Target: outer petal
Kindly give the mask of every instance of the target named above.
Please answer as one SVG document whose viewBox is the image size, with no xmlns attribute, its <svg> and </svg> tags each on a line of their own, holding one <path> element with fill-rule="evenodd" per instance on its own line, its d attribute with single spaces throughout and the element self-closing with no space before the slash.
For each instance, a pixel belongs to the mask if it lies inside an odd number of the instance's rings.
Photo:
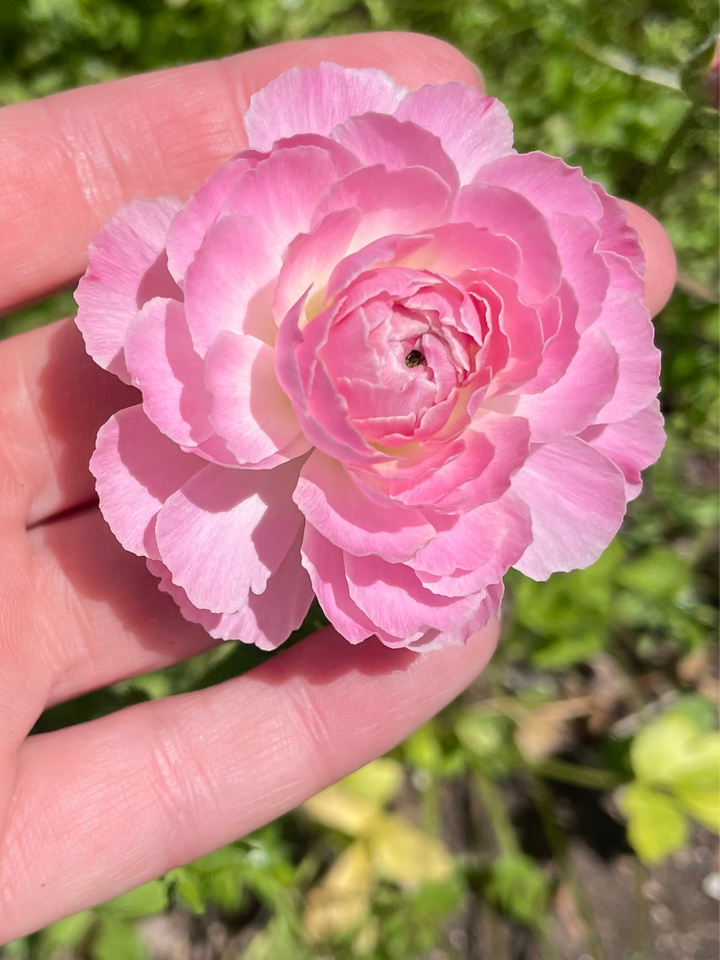
<svg viewBox="0 0 720 960">
<path fill-rule="evenodd" d="M 600 317 L 595 326 L 606 333 L 617 352 L 619 359 L 619 374 L 617 387 L 612 397 L 597 415 L 597 422 L 602 423 L 624 420 L 648 406 L 655 398 L 659 390 L 660 354 L 654 344 L 654 329 L 647 308 L 637 297 L 625 291 L 611 290 Z"/>
<path fill-rule="evenodd" d="M 211 399 L 204 382 L 204 364 L 193 348 L 182 304 L 174 300 L 155 298 L 144 306 L 129 330 L 125 350 L 126 362 L 134 385 L 143 392 L 143 407 L 147 415 L 163 433 L 182 446 L 191 447 L 210 436 L 213 431 L 208 416 Z"/>
<path fill-rule="evenodd" d="M 498 581 L 521 556 L 532 540 L 532 532 L 529 509 L 516 495 L 509 491 L 496 501 L 481 505 L 466 513 L 444 518 L 436 537 L 409 562 L 425 585 L 434 592 L 433 581 L 437 586 L 438 592 L 443 593 L 441 579 L 446 579 L 458 570 L 476 572 L 480 579 L 475 591 Z"/>
<path fill-rule="evenodd" d="M 172 574 L 173 582 L 184 589 L 193 604 L 216 613 L 230 613 L 241 609 L 247 601 L 249 592 L 262 593 L 270 575 L 276 571 L 287 553 L 302 523 L 302 517 L 291 498 L 301 464 L 297 461 L 267 471 L 231 470 L 209 464 L 166 502 L 157 518 L 156 533 L 160 557 Z"/>
<path fill-rule="evenodd" d="M 601 185 L 593 182 L 592 186 L 602 205 L 602 216 L 598 222 L 601 232 L 601 238 L 597 248 L 603 253 L 610 253 L 621 256 L 627 261 L 634 272 L 642 279 L 645 275 L 645 257 L 636 232 L 633 228 L 629 226 L 627 212 L 614 197 L 609 196 Z"/>
<path fill-rule="evenodd" d="M 206 356 L 206 382 L 212 398 L 211 420 L 218 434 L 241 464 L 258 464 L 264 460 L 267 467 L 275 466 L 293 457 L 283 455 L 282 451 L 289 447 L 295 457 L 310 450 L 310 444 L 300 436 L 300 426 L 291 402 L 278 383 L 274 368 L 274 349 L 253 336 L 226 332 L 221 334 Z"/>
<path fill-rule="evenodd" d="M 665 441 L 665 434 L 663 428 L 663 418 L 660 412 L 659 404 L 656 400 L 646 408 L 625 421 L 604 425 L 591 426 L 581 434 L 581 439 L 607 457 L 621 469 L 626 481 L 626 497 L 631 501 L 641 492 L 641 472 L 656 461 L 661 454 Z"/>
<path fill-rule="evenodd" d="M 310 523 L 305 524 L 302 548 L 302 564 L 309 574 L 316 597 L 329 620 L 342 636 L 353 644 L 361 642 L 374 634 L 377 628 L 358 607 L 350 597 L 343 562 L 343 551 L 322 536 Z"/>
<path fill-rule="evenodd" d="M 547 442 L 569 434 L 578 434 L 587 426 L 594 422 L 599 412 L 613 395 L 618 383 L 618 355 L 606 334 L 593 326 L 581 336 L 577 352 L 560 380 L 541 393 L 522 394 L 517 398 L 516 415 L 527 418 L 531 428 L 531 441 L 536 442 Z M 502 397 L 495 402 L 500 405 L 512 399 Z"/>
<path fill-rule="evenodd" d="M 587 567 L 596 560 L 612 540 L 621 525 L 626 505 L 623 475 L 612 462 L 577 437 L 568 437 L 555 443 L 538 446 L 524 466 L 514 477 L 512 490 L 530 506 L 533 528 L 533 541 L 515 567 L 534 580 L 545 580 L 554 572 Z"/>
<path fill-rule="evenodd" d="M 157 513 L 166 500 L 203 468 L 205 462 L 189 453 L 184 453 L 151 423 L 141 405 L 119 410 L 99 431 L 95 451 L 90 462 L 90 469 L 96 479 L 101 511 L 116 538 L 126 550 L 141 556 L 148 556 L 148 529 Z"/>
<path fill-rule="evenodd" d="M 382 163 L 388 170 L 398 170 L 410 166 L 423 166 L 435 171 L 455 192 L 459 186 L 458 175 L 453 163 L 444 151 L 438 137 L 414 123 L 400 121 L 392 116 L 375 113 L 369 113 L 362 116 L 351 117 L 332 132 L 332 137 L 355 154 L 365 167 Z"/>
<path fill-rule="evenodd" d="M 391 564 L 377 557 L 357 557 L 345 552 L 344 559 L 350 597 L 372 622 L 393 636 L 409 638 L 432 627 L 440 631 L 452 630 L 467 622 L 476 613 L 483 598 L 483 594 L 454 598 L 440 597 L 425 589 L 412 569 L 404 564 Z"/>
<path fill-rule="evenodd" d="M 426 652 L 454 645 L 464 644 L 475 633 L 483 628 L 491 618 L 498 613 L 504 590 L 503 582 L 489 585 L 486 591 L 477 611 L 469 621 L 450 631 L 441 632 L 436 630 L 427 630 L 420 639 L 407 644 L 408 649 Z"/>
<path fill-rule="evenodd" d="M 168 271 L 164 248 L 170 222 L 183 205 L 178 200 L 162 198 L 155 200 L 135 200 L 120 209 L 110 221 L 96 234 L 89 248 L 89 265 L 75 292 L 78 309 L 76 321 L 85 341 L 87 351 L 99 365 L 113 373 L 126 382 L 130 382 L 123 354 L 126 333 L 141 307 L 153 297 L 182 297 Z"/>
<path fill-rule="evenodd" d="M 244 119 L 250 147 L 260 150 L 269 150 L 275 141 L 298 134 L 313 133 L 328 135 L 334 127 L 349 117 L 372 111 L 380 113 L 392 113 L 405 92 L 385 73 L 376 69 L 350 69 L 331 63 L 322 63 L 318 68 L 294 68 L 285 72 L 253 96 Z"/>
<path fill-rule="evenodd" d="M 167 238 L 168 269 L 179 285 L 183 286 L 185 273 L 202 243 L 207 231 L 216 220 L 229 194 L 238 181 L 259 162 L 260 156 L 249 152 L 234 158 L 214 172 L 203 185 L 188 201 L 172 222 Z"/>
<path fill-rule="evenodd" d="M 277 277 L 281 264 L 279 255 L 268 241 L 267 233 L 259 220 L 235 213 L 219 221 L 210 229 L 202 246 L 187 271 L 185 282 L 186 316 L 196 351 L 203 357 L 222 331 L 227 330 L 237 333 L 248 333 L 270 342 L 274 340 L 275 326 L 272 320 L 271 302 L 272 298 L 271 283 Z"/>
<path fill-rule="evenodd" d="M 532 152 L 524 154 L 514 154 L 484 165 L 475 177 L 474 182 L 490 183 L 505 187 L 527 198 L 547 217 L 553 214 L 564 214 L 586 218 L 596 223 L 603 216 L 602 204 L 594 189 L 594 185 L 586 178 L 579 167 L 570 167 L 561 159 L 539 152 Z"/>
<path fill-rule="evenodd" d="M 301 566 L 299 549 L 301 538 L 299 534 L 277 570 L 268 580 L 265 591 L 259 595 L 250 592 L 245 607 L 234 613 L 217 614 L 197 607 L 190 602 L 184 590 L 173 583 L 169 571 L 161 561 L 148 560 L 148 569 L 160 579 L 159 588 L 173 598 L 185 619 L 201 624 L 213 638 L 227 640 L 235 640 L 254 645 L 263 650 L 275 650 L 301 625 L 313 598 L 312 588 L 308 575 Z"/>
<path fill-rule="evenodd" d="M 439 137 L 444 150 L 454 162 L 462 183 L 469 183 L 482 166 L 495 159 L 513 152 L 513 137 L 512 124 L 506 109 L 498 100 L 481 94 L 473 88 L 457 83 L 448 83 L 439 85 L 426 85 L 419 90 L 408 93 L 394 113 L 398 119 L 412 121 Z"/>
<path fill-rule="evenodd" d="M 388 500 L 385 504 L 368 498 L 353 481 L 341 463 L 316 450 L 303 467 L 293 497 L 296 503 L 310 524 L 335 545 L 353 554 L 363 556 L 375 554 L 393 562 L 407 560 L 418 552 L 436 533 L 420 511 Z"/>
</svg>

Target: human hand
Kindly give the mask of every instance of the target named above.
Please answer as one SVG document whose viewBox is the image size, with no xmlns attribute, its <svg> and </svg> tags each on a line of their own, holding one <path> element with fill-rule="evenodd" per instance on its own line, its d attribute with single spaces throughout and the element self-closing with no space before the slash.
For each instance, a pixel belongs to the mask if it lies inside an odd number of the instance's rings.
<svg viewBox="0 0 720 960">
<path fill-rule="evenodd" d="M 97 429 L 117 409 L 136 402 L 136 393 L 89 361 L 73 323 L 65 321 L 0 344 L 0 533 L 3 563 L 0 573 L 0 943 L 120 893 L 260 826 L 389 748 L 458 694 L 486 663 L 496 640 L 495 623 L 464 646 L 418 656 L 369 641 L 353 648 L 328 627 L 246 675 L 211 689 L 135 706 L 84 725 L 26 738 L 43 708 L 115 681 L 182 660 L 213 645 L 203 630 L 183 620 L 171 600 L 159 592 L 143 561 L 122 551 L 95 507 L 93 481 L 87 467 Z M 245 145 L 242 116 L 252 93 L 288 67 L 332 60 L 350 66 L 380 66 L 410 88 L 450 80 L 479 85 L 476 69 L 455 50 L 429 38 L 394 33 L 289 43 L 229 58 L 83 89 L 0 110 L 0 159 L 5 176 L 0 196 L 1 309 L 48 293 L 82 273 L 88 239 L 119 205 L 136 196 L 188 196 L 220 164 Z M 674 258 L 661 226 L 635 207 L 631 213 L 648 258 L 647 299 L 654 312 L 667 300 L 674 278 Z"/>
</svg>

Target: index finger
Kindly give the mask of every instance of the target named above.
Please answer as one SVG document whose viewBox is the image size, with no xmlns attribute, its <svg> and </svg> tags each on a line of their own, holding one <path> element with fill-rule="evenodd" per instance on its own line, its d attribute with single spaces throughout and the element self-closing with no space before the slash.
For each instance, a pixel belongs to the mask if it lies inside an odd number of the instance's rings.
<svg viewBox="0 0 720 960">
<path fill-rule="evenodd" d="M 0 296 L 0 312 L 68 284 L 85 269 L 87 241 L 120 205 L 136 197 L 174 196 L 184 200 L 223 162 L 247 145 L 242 117 L 253 94 L 290 66 L 314 66 L 327 59 L 352 67 L 384 66 L 399 83 L 412 88 L 453 79 L 476 86 L 482 84 L 477 70 L 457 49 L 428 36 L 398 33 L 376 33 L 290 42 L 229 57 L 82 88 L 0 109 L 0 168 L 4 172 L 0 200 L 0 271 L 4 278 Z"/>
</svg>

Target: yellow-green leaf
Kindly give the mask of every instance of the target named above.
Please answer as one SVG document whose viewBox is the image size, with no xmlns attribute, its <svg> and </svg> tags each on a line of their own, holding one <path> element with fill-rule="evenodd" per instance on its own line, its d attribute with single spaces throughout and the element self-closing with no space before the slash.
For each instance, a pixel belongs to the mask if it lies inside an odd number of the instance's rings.
<svg viewBox="0 0 720 960">
<path fill-rule="evenodd" d="M 636 781 L 621 792 L 618 804 L 628 820 L 628 839 L 642 861 L 648 864 L 658 863 L 667 856 L 683 847 L 687 839 L 688 831 L 687 820 L 674 799 L 651 788 L 640 782 Z"/>
<path fill-rule="evenodd" d="M 369 825 L 381 812 L 381 805 L 376 802 L 360 796 L 342 788 L 338 783 L 306 801 L 304 808 L 310 817 L 327 826 L 353 837 L 363 835 L 367 830 Z"/>
<path fill-rule="evenodd" d="M 416 828 L 399 816 L 384 815 L 373 822 L 368 836 L 373 863 L 376 871 L 382 877 L 400 884 L 410 886 L 441 882 L 453 873 L 453 860 L 448 850 L 440 840 Z"/>
<path fill-rule="evenodd" d="M 372 871 L 370 854 L 366 841 L 357 841 L 350 845 L 339 857 L 319 884 L 308 893 L 304 921 L 305 935 L 310 942 L 321 942 L 357 930 L 369 914 L 372 885 Z"/>
<path fill-rule="evenodd" d="M 390 758 L 384 757 L 373 761 L 342 780 L 338 785 L 340 787 L 383 806 L 389 803 L 397 794 L 402 784 L 403 776 L 403 769 L 401 764 Z"/>
<path fill-rule="evenodd" d="M 677 793 L 678 799 L 687 812 L 695 819 L 716 833 L 720 833 L 720 791 L 687 791 L 679 790 Z"/>
<path fill-rule="evenodd" d="M 631 762 L 636 778 L 650 784 L 671 784 L 683 766 L 689 745 L 697 735 L 697 731 L 689 717 L 673 714 L 666 714 L 649 723 L 636 734 L 631 747 Z"/>
</svg>

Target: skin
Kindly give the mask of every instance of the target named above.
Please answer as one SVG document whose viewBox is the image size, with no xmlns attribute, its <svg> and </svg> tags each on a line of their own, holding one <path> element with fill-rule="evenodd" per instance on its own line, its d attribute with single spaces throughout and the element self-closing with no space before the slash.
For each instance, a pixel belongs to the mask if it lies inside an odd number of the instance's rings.
<svg viewBox="0 0 720 960">
<path fill-rule="evenodd" d="M 184 621 L 146 572 L 144 562 L 120 549 L 99 515 L 87 466 L 98 427 L 118 408 L 138 401 L 136 393 L 90 362 L 69 319 L 0 343 L 0 944 L 138 885 L 259 827 L 390 748 L 455 697 L 485 666 L 497 639 L 495 622 L 462 647 L 419 656 L 368 641 L 353 648 L 328 627 L 254 671 L 211 689 L 142 704 L 73 728 L 27 737 L 43 708 L 107 684 L 194 656 L 213 643 L 199 628 Z M 457 50 L 429 37 L 390 33 L 295 42 L 74 91 L 0 109 L 0 276 L 0 309 L 9 309 L 73 282 L 85 268 L 87 241 L 120 204 L 136 196 L 189 196 L 215 168 L 246 144 L 242 118 L 252 93 L 288 67 L 330 60 L 350 66 L 380 66 L 409 87 L 452 80 L 483 87 L 479 72 Z M 630 211 L 648 258 L 647 303 L 657 313 L 674 285 L 675 259 L 663 228 L 635 206 Z"/>
</svg>

